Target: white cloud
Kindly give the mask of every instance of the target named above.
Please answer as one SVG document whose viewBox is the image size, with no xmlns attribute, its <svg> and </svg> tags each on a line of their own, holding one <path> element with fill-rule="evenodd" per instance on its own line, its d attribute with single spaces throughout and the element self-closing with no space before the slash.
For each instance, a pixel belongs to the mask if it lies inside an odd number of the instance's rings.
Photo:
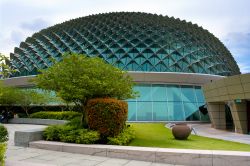
<svg viewBox="0 0 250 166">
<path fill-rule="evenodd" d="M 231 42 L 242 42 L 227 34 L 233 33 L 231 32 L 245 34 L 250 32 L 250 19 L 249 21 L 250 13 L 249 7 L 250 5 L 250 1 L 246 0 L 212 0 L 208 1 L 192 0 L 141 0 L 124 0 L 122 1 L 112 0 L 45 0 L 41 1 L 29 0 L 0 0 L 0 52 L 7 54 L 13 51 L 14 47 L 19 45 L 19 42 L 24 40 L 29 36 L 43 28 L 75 18 L 98 13 L 122 11 L 136 11 L 166 15 L 190 21 L 199 25 L 208 30 L 216 36 L 223 40 L 240 63 L 243 56 L 249 55 L 248 46 L 244 47 Z M 227 39 L 230 40 L 228 43 Z"/>
<path fill-rule="evenodd" d="M 38 18 L 36 19 L 35 19 L 30 22 L 25 22 L 21 23 L 20 27 L 23 29 L 25 29 L 33 31 L 41 30 L 42 29 L 48 27 L 49 23 L 43 19 L 42 18 Z"/>
</svg>

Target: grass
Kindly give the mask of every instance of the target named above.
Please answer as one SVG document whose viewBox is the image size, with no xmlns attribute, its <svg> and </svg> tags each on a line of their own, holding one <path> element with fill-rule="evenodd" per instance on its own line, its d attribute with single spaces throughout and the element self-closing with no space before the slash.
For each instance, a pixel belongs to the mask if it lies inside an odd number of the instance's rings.
<svg viewBox="0 0 250 166">
<path fill-rule="evenodd" d="M 130 123 L 130 125 L 134 128 L 136 133 L 136 138 L 128 145 L 133 146 L 155 147 L 168 148 L 193 149 L 214 150 L 222 150 L 243 151 L 250 151 L 250 145 L 217 139 L 193 135 L 189 136 L 190 137 L 186 140 L 175 140 L 170 129 L 165 128 L 163 123 Z"/>
</svg>

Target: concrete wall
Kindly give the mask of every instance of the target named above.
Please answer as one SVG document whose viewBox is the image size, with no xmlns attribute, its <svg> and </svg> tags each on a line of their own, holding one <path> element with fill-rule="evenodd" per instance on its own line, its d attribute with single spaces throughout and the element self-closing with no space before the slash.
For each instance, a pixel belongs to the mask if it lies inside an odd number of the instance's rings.
<svg viewBox="0 0 250 166">
<path fill-rule="evenodd" d="M 212 127 L 216 128 L 217 129 L 226 129 L 225 107 L 225 103 L 221 102 L 223 103 L 208 103 L 207 107 L 209 111 L 209 116 L 212 123 Z"/>
<path fill-rule="evenodd" d="M 248 122 L 247 115 L 247 110 L 246 112 L 247 106 L 246 101 L 243 100 L 241 103 L 237 103 L 233 101 L 228 104 L 230 108 L 232 115 L 235 127 L 235 132 L 240 133 L 247 134 L 248 132 L 248 125 L 247 127 Z"/>
<path fill-rule="evenodd" d="M 242 75 L 237 75 L 225 78 L 205 84 L 203 87 L 203 91 L 206 99 L 206 102 L 224 102 L 233 100 L 238 99 L 250 99 L 250 74 L 244 74 Z"/>
<path fill-rule="evenodd" d="M 248 133 L 249 128 L 248 130 L 247 126 L 248 122 L 250 119 L 247 119 L 247 110 L 246 101 L 250 99 L 250 74 L 244 74 L 240 75 L 237 75 L 225 78 L 215 81 L 208 83 L 203 86 L 203 90 L 206 101 L 208 104 L 208 111 L 211 119 L 214 126 L 223 129 L 223 125 L 219 124 L 224 124 L 224 120 L 225 119 L 221 118 L 223 113 L 220 113 L 220 117 L 218 121 L 218 112 L 224 111 L 223 110 L 219 108 L 218 103 L 223 104 L 223 103 L 227 103 L 230 108 L 234 123 L 235 127 L 235 131 L 239 133 Z M 220 121 L 222 122 L 217 122 Z"/>
</svg>

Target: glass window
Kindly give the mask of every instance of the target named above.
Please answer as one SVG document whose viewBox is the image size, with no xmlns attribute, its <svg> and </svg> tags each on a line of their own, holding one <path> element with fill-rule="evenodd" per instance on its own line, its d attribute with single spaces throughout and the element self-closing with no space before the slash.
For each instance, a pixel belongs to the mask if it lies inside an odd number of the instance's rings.
<svg viewBox="0 0 250 166">
<path fill-rule="evenodd" d="M 193 88 L 193 86 L 187 86 L 183 85 L 185 86 L 181 86 L 182 96 L 183 102 L 196 102 L 195 96 Z"/>
<path fill-rule="evenodd" d="M 140 98 L 139 96 L 137 99 L 137 101 L 151 101 L 151 85 L 137 85 L 134 87 L 135 91 L 139 91 Z"/>
<path fill-rule="evenodd" d="M 167 107 L 168 109 L 167 105 L 167 102 L 153 102 L 153 120 L 156 121 L 166 121 L 168 120 L 168 116 Z"/>
<path fill-rule="evenodd" d="M 203 93 L 201 88 L 199 87 L 195 87 L 194 91 L 195 89 L 195 93 L 197 98 L 197 102 L 200 102 L 205 103 L 205 101 Z"/>
<path fill-rule="evenodd" d="M 128 120 L 131 121 L 136 121 L 136 110 L 137 110 L 136 106 L 136 102 L 128 102 Z"/>
<path fill-rule="evenodd" d="M 134 90 L 139 92 L 140 96 L 136 99 L 131 99 L 127 100 L 129 105 L 129 109 L 128 118 L 129 121 L 193 121 L 198 120 L 205 121 L 209 120 L 207 115 L 202 115 L 199 111 L 199 106 L 204 104 L 205 101 L 201 87 L 197 86 L 183 85 L 152 84 L 137 84 L 134 88 Z"/>
<path fill-rule="evenodd" d="M 203 121 L 209 122 L 210 120 L 208 113 L 205 115 L 204 114 L 200 112 L 200 118 L 201 116 L 200 120 Z M 198 103 L 198 108 L 203 105 L 205 104 L 203 103 Z"/>
<path fill-rule="evenodd" d="M 167 101 L 167 98 L 166 89 L 165 85 L 154 85 L 153 83 L 151 91 L 152 93 L 152 101 Z"/>
<path fill-rule="evenodd" d="M 184 121 L 185 119 L 183 108 L 182 102 L 168 102 L 168 120 L 171 121 Z"/>
<path fill-rule="evenodd" d="M 178 85 L 167 85 L 167 95 L 168 101 L 182 101 L 181 98 L 181 91 Z"/>
<path fill-rule="evenodd" d="M 185 116 L 185 120 L 193 120 L 191 121 L 195 120 L 199 120 L 200 119 L 199 112 L 198 108 L 197 107 L 196 103 L 183 103 L 184 105 Z"/>
<path fill-rule="evenodd" d="M 137 120 L 140 121 L 152 121 L 152 102 L 137 102 Z"/>
<path fill-rule="evenodd" d="M 206 122 L 210 122 L 210 119 L 208 114 L 204 115 L 202 113 L 200 114 L 201 118 L 200 120 Z"/>
</svg>

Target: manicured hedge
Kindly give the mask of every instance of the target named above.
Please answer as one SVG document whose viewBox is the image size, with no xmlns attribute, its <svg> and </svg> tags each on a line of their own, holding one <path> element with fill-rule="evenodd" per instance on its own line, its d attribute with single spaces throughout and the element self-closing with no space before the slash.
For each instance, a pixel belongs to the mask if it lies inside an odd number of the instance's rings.
<svg viewBox="0 0 250 166">
<path fill-rule="evenodd" d="M 35 118 L 46 119 L 50 119 L 65 120 L 69 120 L 73 119 L 77 117 L 80 117 L 82 114 L 78 112 L 71 111 L 59 112 L 41 111 L 42 112 L 37 112 L 30 115 L 30 118 Z"/>
<path fill-rule="evenodd" d="M 46 140 L 53 141 L 57 141 L 74 143 L 85 144 L 92 144 L 96 142 L 100 139 L 100 136 L 98 132 L 96 131 L 91 131 L 86 129 L 80 128 L 76 128 L 75 126 L 65 125 L 54 125 L 46 128 L 43 134 L 43 135 Z"/>
<path fill-rule="evenodd" d="M 126 102 L 115 99 L 107 98 L 95 98 L 97 99 L 92 99 L 88 101 L 86 109 L 87 117 L 87 121 L 90 129 L 98 131 L 101 135 L 102 139 L 104 139 L 108 137 L 114 137 L 121 133 L 125 127 L 125 123 L 127 119 L 128 110 L 128 106 Z"/>
</svg>

